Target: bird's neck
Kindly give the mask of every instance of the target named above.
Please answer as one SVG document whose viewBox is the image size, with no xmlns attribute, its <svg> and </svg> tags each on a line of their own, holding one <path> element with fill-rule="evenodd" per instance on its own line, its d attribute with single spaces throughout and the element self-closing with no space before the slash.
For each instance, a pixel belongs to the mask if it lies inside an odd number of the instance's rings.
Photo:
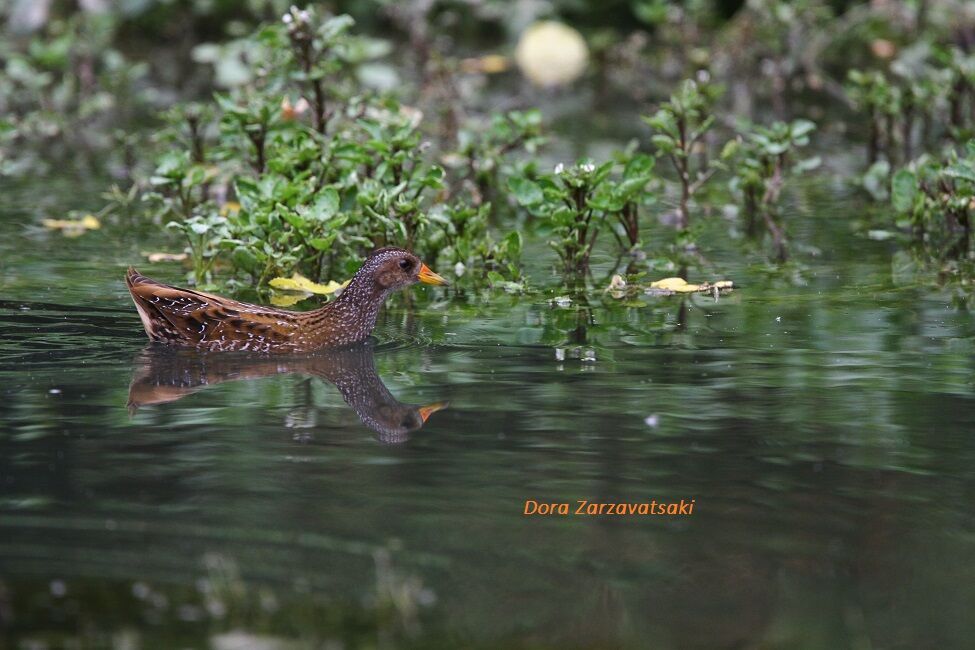
<svg viewBox="0 0 975 650">
<path fill-rule="evenodd" d="M 390 292 L 369 279 L 356 275 L 335 301 L 323 306 L 320 310 L 343 336 L 349 340 L 343 342 L 350 343 L 365 340 L 374 330 L 380 309 Z"/>
</svg>

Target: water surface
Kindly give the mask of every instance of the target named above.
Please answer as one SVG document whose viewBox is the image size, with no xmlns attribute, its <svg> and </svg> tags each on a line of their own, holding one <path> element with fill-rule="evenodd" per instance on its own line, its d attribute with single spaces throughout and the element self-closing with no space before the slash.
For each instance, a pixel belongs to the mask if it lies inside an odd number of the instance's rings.
<svg viewBox="0 0 975 650">
<path fill-rule="evenodd" d="M 389 306 L 369 350 L 350 361 L 173 358 L 148 346 L 121 279 L 124 268 L 153 247 L 173 246 L 153 229 L 113 226 L 70 240 L 36 226 L 48 213 L 99 205 L 90 183 L 68 178 L 53 186 L 7 185 L 0 221 L 0 633 L 10 647 L 376 647 L 965 648 L 975 629 L 968 610 L 975 594 L 973 319 L 949 294 L 900 280 L 892 271 L 893 244 L 854 238 L 849 225 L 862 206 L 846 193 L 814 191 L 789 219 L 802 270 L 772 273 L 715 218 L 706 247 L 715 276 L 733 278 L 740 289 L 718 300 L 643 297 L 644 307 L 624 308 L 597 291 L 560 308 L 545 295 L 520 298 L 500 293 L 454 296 L 423 287 Z M 693 515 L 681 517 L 524 516 L 527 501 L 695 501 Z M 549 260 L 541 242 L 527 261 L 537 284 L 545 285 Z M 141 262 L 140 271 L 166 281 L 180 281 L 182 270 Z M 416 407 L 450 402 L 448 408 L 418 418 Z M 346 400 L 353 383 L 363 395 Z"/>
</svg>

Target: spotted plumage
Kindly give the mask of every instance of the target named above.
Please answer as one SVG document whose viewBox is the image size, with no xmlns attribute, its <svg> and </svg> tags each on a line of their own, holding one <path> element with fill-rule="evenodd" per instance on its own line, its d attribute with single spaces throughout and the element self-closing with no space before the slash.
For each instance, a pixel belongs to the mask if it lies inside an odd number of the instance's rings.
<svg viewBox="0 0 975 650">
<path fill-rule="evenodd" d="M 299 312 L 245 303 L 198 291 L 170 286 L 145 277 L 133 268 L 128 269 L 126 283 L 150 340 L 171 345 L 214 351 L 305 352 L 354 344 L 367 339 L 375 326 L 380 308 L 390 293 L 418 282 L 441 285 L 447 284 L 443 278 L 434 273 L 413 254 L 400 248 L 386 247 L 371 253 L 338 299 L 316 310 Z"/>
</svg>

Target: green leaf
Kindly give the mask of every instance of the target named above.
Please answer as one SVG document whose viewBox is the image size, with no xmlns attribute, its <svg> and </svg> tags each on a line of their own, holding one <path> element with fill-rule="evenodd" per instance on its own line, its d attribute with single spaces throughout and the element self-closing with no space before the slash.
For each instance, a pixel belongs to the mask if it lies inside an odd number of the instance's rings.
<svg viewBox="0 0 975 650">
<path fill-rule="evenodd" d="M 534 182 L 526 178 L 520 177 L 511 177 L 508 182 L 508 186 L 518 203 L 524 207 L 532 207 L 540 205 L 544 200 L 544 195 L 542 189 Z"/>
<path fill-rule="evenodd" d="M 626 163 L 623 173 L 623 178 L 628 179 L 638 177 L 649 177 L 654 167 L 656 161 L 653 157 L 646 154 L 636 154 L 633 158 Z"/>
<path fill-rule="evenodd" d="M 340 205 L 340 197 L 338 192 L 335 188 L 329 187 L 321 191 L 312 209 L 305 215 L 310 219 L 318 221 L 324 221 L 330 219 L 338 213 Z"/>
<path fill-rule="evenodd" d="M 800 119 L 794 121 L 791 126 L 792 138 L 797 139 L 807 135 L 816 129 L 815 123 L 808 120 Z"/>
<path fill-rule="evenodd" d="M 901 213 L 906 213 L 912 211 L 917 190 L 917 179 L 914 173 L 907 169 L 901 169 L 896 172 L 893 177 L 891 183 L 891 198 L 892 204 L 895 210 Z"/>
<path fill-rule="evenodd" d="M 740 142 L 736 139 L 730 139 L 723 147 L 719 155 L 720 159 L 726 160 L 734 156 L 740 148 Z"/>
<path fill-rule="evenodd" d="M 661 153 L 666 154 L 674 152 L 677 148 L 677 143 L 668 135 L 662 135 L 658 134 L 651 137 L 651 141 Z"/>
<path fill-rule="evenodd" d="M 795 164 L 794 169 L 796 173 L 802 173 L 816 169 L 821 165 L 821 158 L 817 156 L 801 160 Z"/>
<path fill-rule="evenodd" d="M 944 173 L 947 177 L 964 180 L 975 183 L 975 168 L 971 164 L 957 163 L 945 168 Z"/>
<path fill-rule="evenodd" d="M 235 266 L 248 272 L 251 272 L 257 269 L 259 262 L 257 258 L 252 251 L 248 248 L 241 246 L 235 249 L 233 253 L 232 259 Z"/>
<path fill-rule="evenodd" d="M 326 237 L 314 238 L 309 241 L 310 245 L 317 250 L 321 251 L 330 250 L 334 243 L 338 233 L 334 233 Z"/>
<path fill-rule="evenodd" d="M 517 259 L 521 254 L 523 244 L 522 235 L 520 231 L 515 230 L 511 232 L 504 238 L 504 242 L 507 254 L 510 259 Z"/>
</svg>

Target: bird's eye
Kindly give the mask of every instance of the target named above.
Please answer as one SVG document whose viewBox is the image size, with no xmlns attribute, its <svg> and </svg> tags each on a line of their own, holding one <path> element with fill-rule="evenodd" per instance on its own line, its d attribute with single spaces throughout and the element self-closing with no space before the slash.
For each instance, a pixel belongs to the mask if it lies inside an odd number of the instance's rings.
<svg viewBox="0 0 975 650">
<path fill-rule="evenodd" d="M 399 261 L 399 267 L 404 270 L 408 270 L 411 268 L 412 264 L 411 260 L 404 258 Z"/>
</svg>

